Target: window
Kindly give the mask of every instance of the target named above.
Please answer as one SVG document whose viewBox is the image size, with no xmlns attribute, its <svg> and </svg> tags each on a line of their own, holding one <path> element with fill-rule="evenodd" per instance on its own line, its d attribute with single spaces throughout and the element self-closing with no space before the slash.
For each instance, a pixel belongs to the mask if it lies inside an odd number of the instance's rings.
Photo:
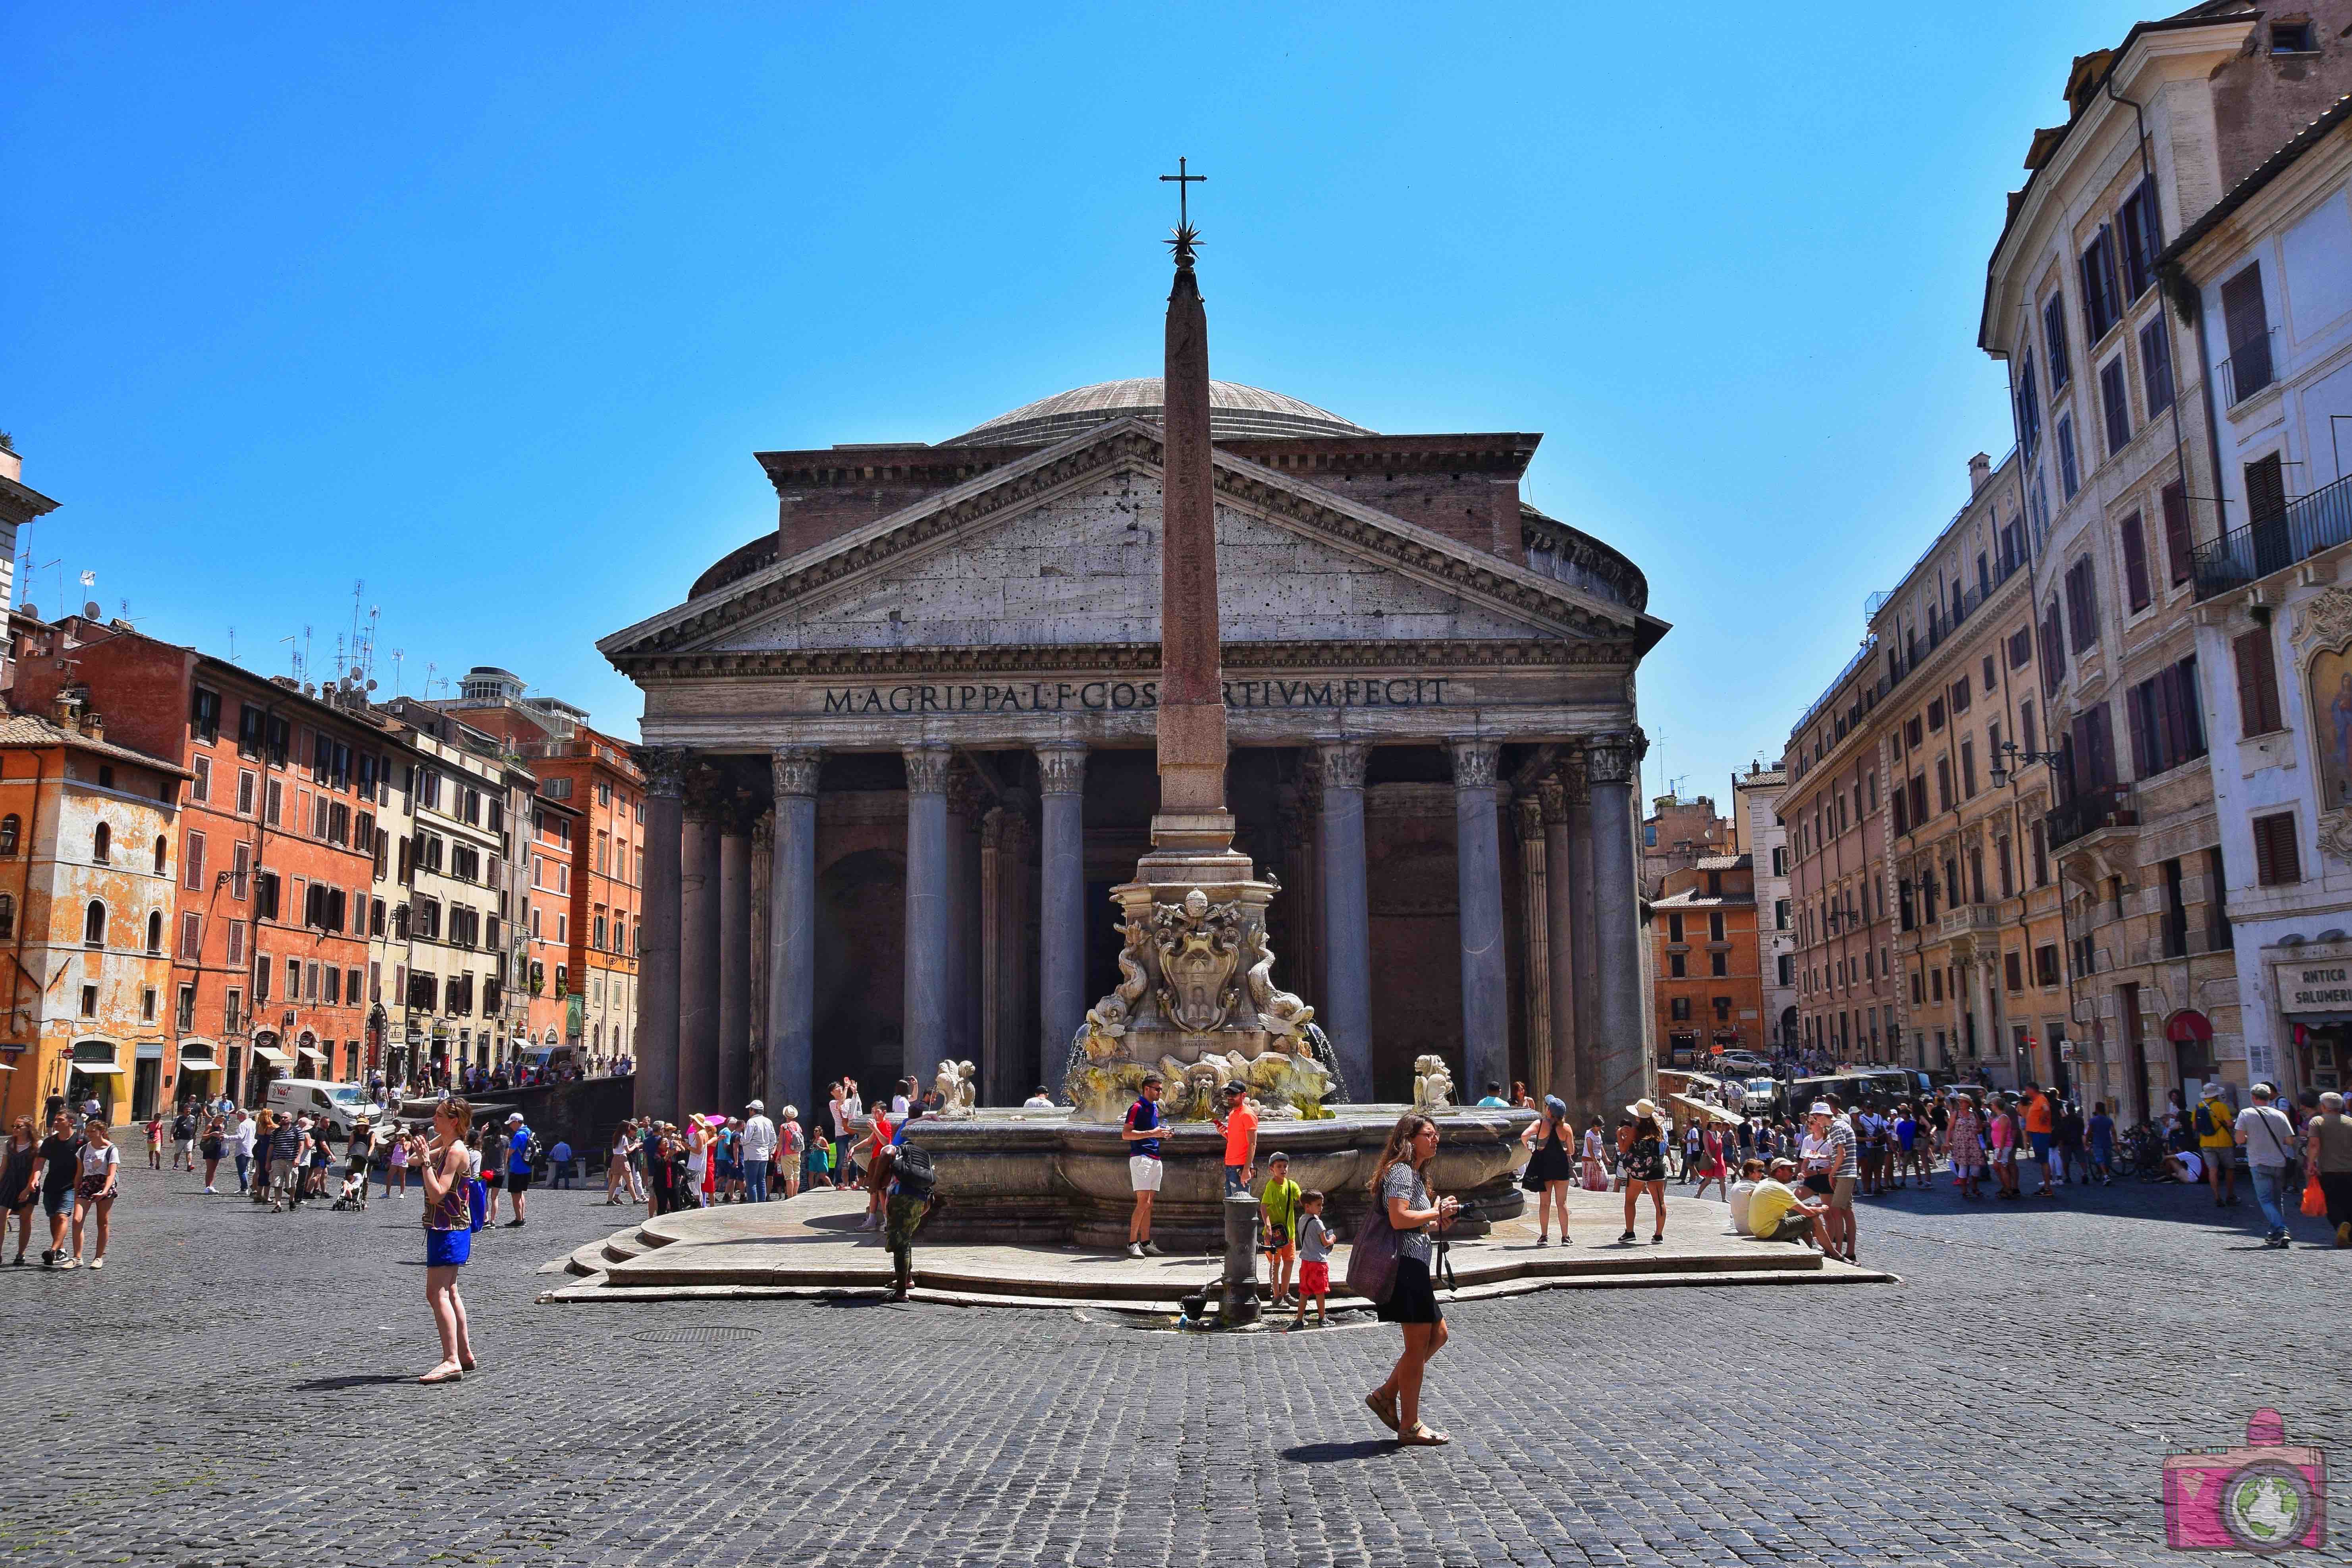
<svg viewBox="0 0 2352 1568">
<path fill-rule="evenodd" d="M 320 965 L 317 961 L 311 961 L 307 965 L 307 987 L 304 994 L 306 1000 L 318 1001 L 320 995 Z"/>
<path fill-rule="evenodd" d="M 2136 300 L 2156 282 L 2156 259 L 2163 248 L 2156 195 L 2150 184 L 2145 180 L 2124 200 L 2118 213 L 2123 255 L 2126 300 Z"/>
<path fill-rule="evenodd" d="M 2136 776 L 2144 778 L 2206 754 L 2192 658 L 2159 671 L 2157 676 L 2130 689 L 2126 704 Z"/>
<path fill-rule="evenodd" d="M 2272 23 L 2270 30 L 2270 54 L 2278 55 L 2316 52 L 2313 23 L 2306 21 Z"/>
<path fill-rule="evenodd" d="M 279 878 L 278 872 L 263 871 L 257 874 L 256 884 L 257 912 L 260 918 L 276 921 L 279 914 Z"/>
<path fill-rule="evenodd" d="M 2067 628 L 2073 651 L 2078 655 L 2095 647 L 2099 632 L 2094 563 L 2087 555 L 2071 564 L 2064 576 Z"/>
<path fill-rule="evenodd" d="M 1680 913 L 1669 915 L 1668 927 L 1668 940 L 1670 943 L 1683 943 L 1685 940 L 1685 932 L 1684 918 Z"/>
<path fill-rule="evenodd" d="M 211 762 L 209 758 L 202 755 L 195 755 L 192 760 L 193 778 L 190 787 L 191 799 L 199 802 L 209 801 Z"/>
<path fill-rule="evenodd" d="M 1674 1021 L 1686 1021 L 1690 1016 L 1690 998 L 1678 996 L 1670 999 L 1670 1018 Z"/>
<path fill-rule="evenodd" d="M 239 816 L 249 816 L 254 813 L 256 801 L 257 775 L 249 770 L 239 770 L 236 804 L 236 810 Z"/>
<path fill-rule="evenodd" d="M 1970 683 L 1964 678 L 1953 684 L 1950 698 L 1950 711 L 1955 716 L 1965 713 L 1970 709 Z"/>
<path fill-rule="evenodd" d="M 204 888 L 205 837 L 202 833 L 190 833 L 184 858 L 183 871 L 183 886 L 193 890 L 200 890 Z"/>
<path fill-rule="evenodd" d="M 341 1002 L 341 972 L 336 966 L 329 965 L 324 969 L 323 977 L 324 985 L 322 1002 L 329 1005 L 339 1005 Z"/>
<path fill-rule="evenodd" d="M 2257 525 L 2281 518 L 2287 509 L 2281 454 L 2273 453 L 2244 466 L 2243 472 L 2249 521 Z M 2272 551 L 2283 548 L 2284 541 L 2272 544 Z"/>
<path fill-rule="evenodd" d="M 2254 262 L 2223 283 L 2221 292 L 2230 356 L 2221 368 L 2224 395 L 2231 405 L 2267 387 L 2273 381 L 2270 331 L 2259 262 Z"/>
<path fill-rule="evenodd" d="M 1930 732 L 1938 732 L 1944 728 L 1945 710 L 1943 701 L 1940 698 L 1928 703 L 1927 710 L 1927 728 Z"/>
<path fill-rule="evenodd" d="M 2115 264 L 2115 247 L 2111 229 L 2104 224 L 2079 258 L 2089 343 L 2095 344 L 2120 320 L 2121 309 Z"/>
<path fill-rule="evenodd" d="M 14 896 L 0 894 L 0 939 L 13 939 L 16 918 Z"/>
<path fill-rule="evenodd" d="M 1777 983 L 1782 986 L 1790 986 L 1793 984 L 1793 957 L 1788 954 L 1781 954 L 1777 957 Z"/>
<path fill-rule="evenodd" d="M 245 927 L 242 921 L 231 919 L 226 925 L 226 961 L 232 968 L 243 965 L 245 956 Z"/>
<path fill-rule="evenodd" d="M 1727 955 L 1722 952 L 1712 952 L 1710 956 L 1710 973 L 1712 976 L 1720 977 L 1727 975 Z"/>
<path fill-rule="evenodd" d="M 1916 1005 L 1923 1005 L 1925 1000 L 1923 993 L 1923 976 L 1920 972 L 1915 971 L 1909 976 L 1912 1004 Z"/>
<path fill-rule="evenodd" d="M 2048 886 L 2049 873 L 2044 823 L 2038 819 L 2032 823 L 2030 830 L 2032 851 L 2033 881 L 2036 888 Z"/>
<path fill-rule="evenodd" d="M 2054 426 L 2063 496 L 2070 501 L 2079 490 L 2080 477 L 2071 414 L 2059 416 Z"/>
<path fill-rule="evenodd" d="M 2042 306 L 2044 346 L 2049 368 L 2052 395 L 2055 395 L 2064 388 L 2072 375 L 2063 296 L 2063 291 L 2053 294 Z"/>
<path fill-rule="evenodd" d="M 191 727 L 196 739 L 204 744 L 212 744 L 217 740 L 221 708 L 221 698 L 217 692 L 199 687 L 194 689 L 191 702 Z"/>
<path fill-rule="evenodd" d="M 1790 929 L 1791 908 L 1791 900 L 1784 898 L 1775 900 L 1775 930 L 1787 931 Z"/>
<path fill-rule="evenodd" d="M 267 746 L 268 762 L 274 766 L 284 767 L 289 763 L 291 745 L 291 723 L 285 718 L 272 716 L 267 719 L 268 738 Z"/>
<path fill-rule="evenodd" d="M 2147 608 L 2153 601 L 2140 512 L 2135 511 L 2126 518 L 2119 528 L 2129 610 L 2135 614 Z"/>
<path fill-rule="evenodd" d="M 2163 957 L 2170 958 L 2185 957 L 2188 952 L 2188 915 L 2184 893 L 2184 879 L 2182 864 L 2177 858 L 2163 861 L 2165 904 L 2161 930 Z"/>
<path fill-rule="evenodd" d="M 2242 720 L 2242 734 L 2245 739 L 2283 730 L 2284 726 L 2278 683 L 2269 629 L 2265 626 L 2238 637 L 2232 643 Z"/>
<path fill-rule="evenodd" d="M 2017 950 L 2011 949 L 2004 952 L 2004 977 L 2006 989 L 2012 994 L 2023 990 L 2023 983 L 2021 955 Z"/>
<path fill-rule="evenodd" d="M 1771 851 L 1771 874 L 1776 877 L 1786 877 L 1789 873 L 1789 848 L 1784 845 L 1774 847 Z"/>
<path fill-rule="evenodd" d="M 1943 971 L 1938 968 L 1929 971 L 1930 989 L 1930 999 L 1940 1003 L 1943 999 Z"/>
<path fill-rule="evenodd" d="M 2019 704 L 2020 724 L 2020 735 L 2022 750 L 2028 752 L 2037 752 L 2038 736 L 2033 702 L 2030 700 L 2024 700 Z"/>
<path fill-rule="evenodd" d="M 92 857 L 95 863 L 103 865 L 110 862 L 111 833 L 110 825 L 101 821 L 97 825 L 93 834 Z"/>
<path fill-rule="evenodd" d="M 2036 948 L 2034 957 L 2035 981 L 2038 985 L 2046 988 L 2055 987 L 2062 983 L 2058 950 L 2055 944 L 2046 944 Z"/>
<path fill-rule="evenodd" d="M 2107 455 L 2111 458 L 2120 453 L 2130 441 L 2131 429 L 2125 380 L 2124 356 L 2118 354 L 2101 368 L 2099 374 L 2101 405 L 2105 425 Z"/>
<path fill-rule="evenodd" d="M 2030 465 L 2037 454 L 2041 429 L 2041 412 L 2033 359 L 2030 349 L 2025 356 L 2017 384 L 2016 413 L 2019 444 L 2025 459 Z"/>
<path fill-rule="evenodd" d="M 270 826 L 279 826 L 282 821 L 283 793 L 281 780 L 270 779 L 267 786 L 264 821 Z"/>
<path fill-rule="evenodd" d="M 2152 419 L 2172 406 L 2176 394 L 2167 324 L 2160 316 L 2140 331 L 2139 340 L 2147 417 Z"/>
<path fill-rule="evenodd" d="M 2289 812 L 2252 819 L 2258 884 L 2267 887 L 2291 885 L 2302 881 L 2294 815 Z"/>
<path fill-rule="evenodd" d="M 181 920 L 180 948 L 178 956 L 184 961 L 194 961 L 201 956 L 201 915 L 197 910 L 183 910 Z"/>
<path fill-rule="evenodd" d="M 0 818 L 0 856 L 14 856 L 17 851 L 21 825 L 19 816 L 13 813 Z"/>
<path fill-rule="evenodd" d="M 150 954 L 161 954 L 163 951 L 163 918 L 161 910 L 151 911 L 147 924 L 145 951 Z"/>
<path fill-rule="evenodd" d="M 237 748 L 240 755 L 251 760 L 257 760 L 263 753 L 267 717 L 263 710 L 249 704 L 241 704 L 238 723 Z"/>
<path fill-rule="evenodd" d="M 1963 799 L 1972 799 L 1977 791 L 1973 754 L 1973 741 L 1962 740 L 1958 746 Z"/>
<path fill-rule="evenodd" d="M 84 932 L 84 942 L 90 946 L 103 946 L 106 935 L 107 912 L 103 901 L 93 900 L 89 902 L 86 908 Z"/>
<path fill-rule="evenodd" d="M 1953 806 L 1951 769 L 1948 758 L 1937 758 L 1936 764 L 1937 807 L 1939 813 L 1951 810 Z"/>
<path fill-rule="evenodd" d="M 98 986 L 85 984 L 80 989 L 79 1008 L 80 1016 L 86 1018 L 93 1018 L 97 1016 L 98 1005 Z"/>
<path fill-rule="evenodd" d="M 2205 907 L 2207 921 L 2209 951 L 2227 951 L 2231 944 L 2231 926 L 2226 909 L 2226 884 L 2221 849 L 2217 846 L 2205 850 Z"/>
</svg>

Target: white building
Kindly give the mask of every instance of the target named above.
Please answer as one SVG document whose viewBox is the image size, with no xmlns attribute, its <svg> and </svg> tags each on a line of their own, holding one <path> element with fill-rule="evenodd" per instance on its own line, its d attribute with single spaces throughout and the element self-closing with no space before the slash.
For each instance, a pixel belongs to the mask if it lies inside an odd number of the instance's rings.
<svg viewBox="0 0 2352 1568">
<path fill-rule="evenodd" d="M 1756 905 L 1759 970 L 1764 1016 L 1759 1034 L 1772 1047 L 1796 1044 L 1799 1037 L 1793 911 L 1788 830 L 1777 808 L 1789 779 L 1783 767 L 1765 768 L 1758 762 L 1744 774 L 1733 774 L 1736 843 L 1751 857 Z"/>
<path fill-rule="evenodd" d="M 2352 98 L 2346 98 L 2239 183 L 2164 253 L 2179 295 L 2199 308 L 2194 342 L 2205 366 L 2203 417 L 2219 448 L 2218 485 L 2230 531 L 2199 547 L 2195 563 L 2199 663 L 2211 672 L 2204 689 L 2249 1074 L 2295 1089 L 2341 1089 L 2352 1067 Z"/>
</svg>

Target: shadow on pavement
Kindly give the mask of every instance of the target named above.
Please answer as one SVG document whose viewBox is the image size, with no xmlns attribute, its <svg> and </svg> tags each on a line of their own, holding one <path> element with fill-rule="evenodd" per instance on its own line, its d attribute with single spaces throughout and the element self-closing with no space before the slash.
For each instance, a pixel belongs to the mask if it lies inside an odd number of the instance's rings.
<svg viewBox="0 0 2352 1568">
<path fill-rule="evenodd" d="M 1295 1446 L 1281 1451 L 1280 1458 L 1290 1462 L 1304 1464 L 1324 1464 L 1367 1458 L 1394 1451 L 1399 1446 L 1394 1439 L 1372 1439 L 1367 1438 L 1347 1443 L 1318 1443 Z"/>
<path fill-rule="evenodd" d="M 310 1380 L 294 1385 L 295 1390 L 302 1392 L 329 1392 L 362 1387 L 414 1383 L 414 1375 L 398 1373 L 373 1373 L 369 1374 L 351 1374 Z"/>
</svg>

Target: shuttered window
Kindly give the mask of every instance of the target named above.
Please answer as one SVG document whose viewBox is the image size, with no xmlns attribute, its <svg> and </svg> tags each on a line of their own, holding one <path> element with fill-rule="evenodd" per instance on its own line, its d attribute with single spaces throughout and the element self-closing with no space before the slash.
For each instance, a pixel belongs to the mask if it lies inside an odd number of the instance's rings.
<svg viewBox="0 0 2352 1568">
<path fill-rule="evenodd" d="M 2099 630 L 2094 564 L 2086 555 L 2071 565 L 2064 575 L 2066 619 L 2073 651 L 2078 655 L 2095 646 Z"/>
<path fill-rule="evenodd" d="M 2066 656 L 2061 627 L 2059 601 L 2053 596 L 2040 624 L 2042 687 L 2045 697 L 2054 695 L 2064 677 Z"/>
<path fill-rule="evenodd" d="M 2146 778 L 2206 754 L 2200 709 L 2196 694 L 2194 658 L 2160 670 L 2155 678 L 2134 686 L 2126 696 L 2135 777 Z"/>
<path fill-rule="evenodd" d="M 2264 388 L 2273 380 L 2269 327 L 2258 261 L 2223 282 L 2221 293 L 2230 354 L 2225 379 L 2225 395 L 2233 405 Z"/>
<path fill-rule="evenodd" d="M 2139 332 L 2144 386 L 2147 416 L 2152 419 L 2172 406 L 2176 396 L 2168 330 L 2166 321 L 2160 316 Z"/>
<path fill-rule="evenodd" d="M 2267 630 L 2259 629 L 2235 638 L 2232 645 L 2244 738 L 2278 731 L 2284 727 L 2275 662 Z"/>
<path fill-rule="evenodd" d="M 201 953 L 201 939 L 202 926 L 200 914 L 195 911 L 184 911 L 182 915 L 179 956 L 182 960 L 192 961 L 198 959 Z"/>
<path fill-rule="evenodd" d="M 2026 461 L 2031 464 L 2037 454 L 2041 430 L 2041 412 L 2033 358 L 2028 351 L 2017 384 L 2017 422 L 2020 446 Z"/>
<path fill-rule="evenodd" d="M 2008 950 L 2004 955 L 2004 975 L 2007 990 L 2012 993 L 2021 991 L 2023 987 L 2021 954 L 2016 950 Z"/>
<path fill-rule="evenodd" d="M 2125 200 L 2117 212 L 2121 233 L 2126 300 L 2137 300 L 2156 280 L 2155 259 L 2163 248 L 2154 192 L 2149 182 L 2144 180 Z"/>
<path fill-rule="evenodd" d="M 2121 309 L 2115 263 L 2115 247 L 2111 230 L 2104 224 L 2081 257 L 2080 267 L 2087 333 L 2086 352 L 2120 320 Z"/>
<path fill-rule="evenodd" d="M 2243 467 L 2249 521 L 2259 523 L 2282 516 L 2287 510 L 2282 458 L 2275 452 Z M 2258 570 L 2276 569 L 2261 566 L 2262 553 L 2258 549 Z"/>
<path fill-rule="evenodd" d="M 2193 571 L 2193 542 L 2185 491 L 2178 481 L 2164 487 L 2161 493 L 2168 578 L 2170 585 L 2178 586 L 2189 581 Z"/>
<path fill-rule="evenodd" d="M 190 833 L 183 853 L 184 886 L 190 889 L 202 889 L 204 886 L 205 862 L 205 836 L 200 833 Z"/>
<path fill-rule="evenodd" d="M 2121 523 L 2120 534 L 2129 609 L 2136 613 L 2147 607 L 2152 599 L 2141 515 L 2135 511 Z"/>
<path fill-rule="evenodd" d="M 2284 886 L 2302 881 L 2294 815 L 2290 812 L 2253 819 L 2252 826 L 2257 864 L 2257 881 L 2263 886 Z"/>
<path fill-rule="evenodd" d="M 2045 348 L 2053 394 L 2056 393 L 2064 387 L 2070 378 L 2071 366 L 2063 293 L 2054 293 L 2042 306 Z"/>
<path fill-rule="evenodd" d="M 2098 376 L 2107 451 L 2110 457 L 2119 454 L 2130 441 L 2131 428 L 2126 387 L 2124 358 L 2119 354 L 2102 368 Z"/>
</svg>

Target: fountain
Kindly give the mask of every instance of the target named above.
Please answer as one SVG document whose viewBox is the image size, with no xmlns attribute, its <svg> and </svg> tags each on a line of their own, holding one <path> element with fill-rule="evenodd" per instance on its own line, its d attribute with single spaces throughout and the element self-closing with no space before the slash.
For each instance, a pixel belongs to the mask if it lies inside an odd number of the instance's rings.
<svg viewBox="0 0 2352 1568">
<path fill-rule="evenodd" d="M 982 1112 L 916 1126 L 908 1134 L 934 1155 L 945 1204 L 925 1232 L 932 1239 L 1123 1245 L 1132 1201 L 1121 1121 L 1147 1072 L 1163 1076 L 1171 1129 L 1161 1139 L 1164 1183 L 1154 1207 L 1155 1239 L 1214 1251 L 1223 1240 L 1223 1134 L 1208 1119 L 1224 1086 L 1239 1081 L 1260 1108 L 1259 1165 L 1276 1147 L 1291 1155 L 1293 1180 L 1328 1194 L 1335 1224 L 1351 1230 L 1370 1202 L 1366 1188 L 1390 1129 L 1407 1107 L 1348 1103 L 1337 1058 L 1305 1002 L 1276 985 L 1265 915 L 1278 889 L 1236 850 L 1224 794 L 1227 740 L 1221 660 L 1206 321 L 1194 270 L 1195 231 L 1185 222 L 1172 240 L 1176 270 L 1167 314 L 1160 617 L 1162 669 L 1154 724 L 1161 800 L 1134 879 L 1112 890 L 1121 942 L 1118 984 L 1094 1005 L 1071 1044 L 1063 1083 L 1067 1112 Z M 1475 1235 L 1525 1205 L 1510 1174 L 1518 1135 L 1531 1112 L 1453 1110 L 1438 1091 L 1444 1134 L 1431 1184 L 1464 1200 L 1460 1234 Z M 1452 1081 L 1444 1063 L 1423 1058 L 1416 1082 Z"/>
</svg>

